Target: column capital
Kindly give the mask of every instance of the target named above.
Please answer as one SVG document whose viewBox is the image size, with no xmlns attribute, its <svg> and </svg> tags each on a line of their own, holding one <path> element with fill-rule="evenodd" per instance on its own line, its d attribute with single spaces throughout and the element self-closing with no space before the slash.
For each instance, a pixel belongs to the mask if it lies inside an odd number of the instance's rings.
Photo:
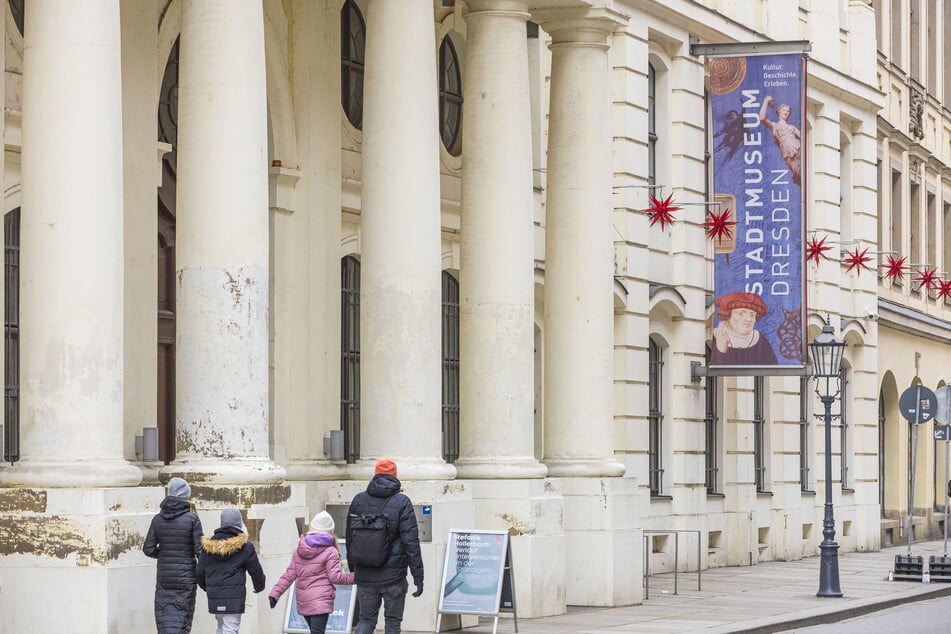
<svg viewBox="0 0 951 634">
<path fill-rule="evenodd" d="M 613 8 L 605 7 L 595 8 L 554 9 L 537 9 L 531 12 L 532 20 L 540 24 L 544 30 L 551 35 L 553 44 L 572 42 L 605 43 L 609 35 L 626 27 L 630 16 Z"/>
</svg>

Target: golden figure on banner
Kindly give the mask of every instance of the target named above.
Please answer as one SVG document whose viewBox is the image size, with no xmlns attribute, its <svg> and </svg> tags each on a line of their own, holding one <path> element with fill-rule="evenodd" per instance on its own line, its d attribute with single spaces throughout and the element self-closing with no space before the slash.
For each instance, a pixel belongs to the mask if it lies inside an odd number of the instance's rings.
<svg viewBox="0 0 951 634">
<path fill-rule="evenodd" d="M 709 90 L 715 94 L 727 94 L 737 89 L 746 76 L 747 64 L 745 57 L 717 57 L 708 59 L 707 66 L 709 74 Z"/>
</svg>

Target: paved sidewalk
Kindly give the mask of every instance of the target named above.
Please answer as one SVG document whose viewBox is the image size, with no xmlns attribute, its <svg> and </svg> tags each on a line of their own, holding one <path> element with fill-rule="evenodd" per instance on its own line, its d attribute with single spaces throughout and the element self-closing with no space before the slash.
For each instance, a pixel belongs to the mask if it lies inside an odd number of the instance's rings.
<svg viewBox="0 0 951 634">
<path fill-rule="evenodd" d="M 518 619 L 519 634 L 683 633 L 774 632 L 838 621 L 909 602 L 951 595 L 951 583 L 923 583 L 888 580 L 888 572 L 894 568 L 895 555 L 907 555 L 907 544 L 869 553 L 839 553 L 840 586 L 844 596 L 840 598 L 819 598 L 815 596 L 818 586 L 820 560 L 818 556 L 791 562 L 772 562 L 743 567 L 716 568 L 702 573 L 702 590 L 698 591 L 696 573 L 680 573 L 677 596 L 673 594 L 673 577 L 671 573 L 651 577 L 649 598 L 642 605 L 618 608 L 571 607 L 566 615 L 536 619 Z M 923 555 L 926 572 L 930 555 L 943 555 L 943 540 L 912 544 L 912 555 Z M 492 619 L 481 618 L 479 626 L 462 629 L 463 634 L 486 634 L 492 632 Z M 504 614 L 499 618 L 498 633 L 505 634 L 514 632 L 511 615 Z"/>
</svg>

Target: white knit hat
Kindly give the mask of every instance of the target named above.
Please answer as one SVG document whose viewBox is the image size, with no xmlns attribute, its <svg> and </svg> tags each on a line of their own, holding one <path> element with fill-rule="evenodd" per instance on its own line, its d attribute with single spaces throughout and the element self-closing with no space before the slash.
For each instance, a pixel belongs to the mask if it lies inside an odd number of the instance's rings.
<svg viewBox="0 0 951 634">
<path fill-rule="evenodd" d="M 321 511 L 314 516 L 310 524 L 310 528 L 312 531 L 319 532 L 332 533 L 334 532 L 335 526 L 333 519 L 330 514 L 325 511 Z"/>
</svg>

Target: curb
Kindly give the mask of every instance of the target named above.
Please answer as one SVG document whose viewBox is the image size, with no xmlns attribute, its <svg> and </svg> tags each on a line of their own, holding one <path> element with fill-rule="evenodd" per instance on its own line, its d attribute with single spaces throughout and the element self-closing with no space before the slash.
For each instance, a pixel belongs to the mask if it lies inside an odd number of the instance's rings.
<svg viewBox="0 0 951 634">
<path fill-rule="evenodd" d="M 886 598 L 874 597 L 858 600 L 831 610 L 822 609 L 821 613 L 810 611 L 790 614 L 779 617 L 771 617 L 748 622 L 735 629 L 736 623 L 728 629 L 719 629 L 713 631 L 753 634 L 768 634 L 825 624 L 831 624 L 905 604 L 926 600 L 951 596 L 951 584 L 942 584 L 939 587 L 908 591 L 898 595 L 891 595 Z"/>
</svg>

